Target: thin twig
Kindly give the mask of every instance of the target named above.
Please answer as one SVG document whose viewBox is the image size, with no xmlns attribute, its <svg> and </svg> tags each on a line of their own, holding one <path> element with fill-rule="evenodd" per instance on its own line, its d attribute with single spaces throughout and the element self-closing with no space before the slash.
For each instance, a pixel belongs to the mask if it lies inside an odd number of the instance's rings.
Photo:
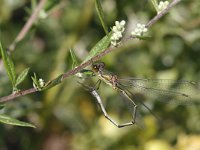
<svg viewBox="0 0 200 150">
<path fill-rule="evenodd" d="M 46 1 L 47 0 L 40 0 L 39 4 L 37 6 L 32 14 L 26 23 L 23 27 L 22 29 L 17 36 L 13 42 L 9 47 L 9 49 L 8 47 L 9 51 L 13 51 L 15 48 L 17 43 L 23 39 L 26 35 L 32 26 L 33 24 L 36 20 L 42 8 L 43 8 Z"/>
<path fill-rule="evenodd" d="M 152 25 L 156 22 L 163 16 L 174 6 L 182 0 L 173 0 L 168 6 L 168 7 L 157 15 L 146 24 L 146 27 L 150 27 Z"/>
<path fill-rule="evenodd" d="M 128 38 L 121 43 L 121 44 L 116 47 L 110 47 L 105 50 L 99 54 L 95 56 L 89 60 L 73 69 L 64 74 L 63 73 L 63 78 L 66 78 L 72 75 L 74 75 L 79 72 L 86 67 L 90 65 L 94 62 L 98 60 L 109 53 L 124 45 L 127 42 L 132 39 L 137 38 L 135 37 L 128 37 Z M 15 94 L 11 94 L 7 96 L 1 97 L 0 99 L 0 103 L 2 103 L 10 101 L 20 96 L 26 95 L 29 94 L 36 92 L 37 92 L 37 90 L 33 88 L 29 89 L 26 90 L 22 91 L 21 91 Z M 172 3 L 169 4 L 167 8 L 157 15 L 146 24 L 146 27 L 150 27 L 151 26 L 155 23 L 162 17 L 174 6 L 182 0 L 173 0 Z M 40 1 L 44 1 L 46 0 L 42 0 Z"/>
</svg>

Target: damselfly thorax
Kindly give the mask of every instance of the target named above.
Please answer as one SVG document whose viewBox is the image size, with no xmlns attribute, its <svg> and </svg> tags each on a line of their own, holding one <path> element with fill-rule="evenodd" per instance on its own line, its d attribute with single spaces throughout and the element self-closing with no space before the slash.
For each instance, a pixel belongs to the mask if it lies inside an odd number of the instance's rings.
<svg viewBox="0 0 200 150">
<path fill-rule="evenodd" d="M 104 81 L 104 82 L 115 89 L 117 88 L 118 80 L 118 79 L 117 75 L 115 75 L 111 73 L 104 70 L 105 66 L 106 65 L 102 62 L 98 63 L 96 63 L 92 65 L 92 70 L 96 73 L 100 80 Z"/>
</svg>

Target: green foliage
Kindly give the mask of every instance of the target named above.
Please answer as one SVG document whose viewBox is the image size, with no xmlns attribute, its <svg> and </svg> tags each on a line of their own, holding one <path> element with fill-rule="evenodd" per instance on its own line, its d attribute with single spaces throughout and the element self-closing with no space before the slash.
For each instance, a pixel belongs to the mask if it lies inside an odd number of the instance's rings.
<svg viewBox="0 0 200 150">
<path fill-rule="evenodd" d="M 151 1 L 153 5 L 156 10 L 157 12 L 158 10 L 158 4 L 157 0 L 151 0 Z"/>
<path fill-rule="evenodd" d="M 35 75 L 30 78 L 32 78 L 33 84 L 36 89 L 40 91 L 49 89 L 61 83 L 63 79 L 63 74 L 60 75 L 56 78 L 48 82 L 43 86 L 41 84 L 37 76 L 36 77 L 36 73 L 33 74 Z"/>
<path fill-rule="evenodd" d="M 2 57 L 4 64 L 7 74 L 8 75 L 14 89 L 16 83 L 16 79 L 14 64 L 12 60 L 9 56 L 6 50 L 4 49 L 3 48 L 1 42 L 0 43 L 0 49 Z"/>
<path fill-rule="evenodd" d="M 111 31 L 109 34 L 104 36 L 90 51 L 88 55 L 84 61 L 85 62 L 89 60 L 93 57 L 95 56 L 106 49 L 110 44 L 111 40 L 110 40 L 112 33 Z"/>
<path fill-rule="evenodd" d="M 42 87 L 42 90 L 46 90 L 51 88 L 61 83 L 63 79 L 63 74 L 60 75 L 56 78 L 52 80 L 47 83 L 46 83 L 44 87 Z"/>
<path fill-rule="evenodd" d="M 16 119 L 9 117 L 10 116 L 0 114 L 0 122 L 6 124 L 18 126 L 29 127 L 36 128 L 34 125 L 29 123 L 20 121 Z"/>
<path fill-rule="evenodd" d="M 0 149 L 18 149 L 22 150 L 51 149 L 59 140 L 59 145 L 62 149 L 85 150 L 95 149 L 96 150 L 127 150 L 172 149 L 187 148 L 189 143 L 197 147 L 200 140 L 200 112 L 199 97 L 194 105 L 186 106 L 179 106 L 149 100 L 147 95 L 136 92 L 134 94 L 140 96 L 140 100 L 152 109 L 153 112 L 161 118 L 161 122 L 159 122 L 147 111 L 142 107 L 138 106 L 138 116 L 136 125 L 130 127 L 119 129 L 112 125 L 102 114 L 90 93 L 77 83 L 77 78 L 73 76 L 66 79 L 60 85 L 48 90 L 31 94 L 25 96 L 21 96 L 1 107 L 0 112 L 18 119 L 29 120 L 38 126 L 38 130 L 27 128 L 21 128 L 14 126 L 8 127 L 0 123 Z M 125 77 L 171 79 L 176 80 L 189 80 L 200 81 L 200 46 L 199 37 L 200 33 L 198 19 L 200 17 L 199 4 L 199 0 L 192 1 L 183 1 L 176 6 L 166 15 L 148 29 L 151 40 L 144 40 L 133 39 L 128 42 L 107 55 L 100 60 L 106 63 L 106 68 L 121 78 Z M 99 26 L 99 18 L 94 15 L 95 9 L 93 0 L 82 1 L 61 1 L 54 5 L 57 9 L 51 9 L 46 18 L 39 21 L 37 26 L 33 26 L 25 38 L 18 44 L 16 49 L 11 53 L 16 72 L 23 70 L 28 66 L 37 73 L 38 77 L 37 82 L 40 75 L 45 79 L 53 79 L 61 74 L 71 70 L 73 59 L 69 60 L 70 54 L 69 48 L 73 47 L 76 49 L 75 54 L 79 60 L 84 60 L 87 56 L 89 50 L 94 46 L 96 50 L 87 60 L 99 53 L 100 49 L 103 51 L 105 48 L 97 48 L 98 42 L 105 34 L 102 30 L 102 26 Z M 150 1 L 130 0 L 124 1 L 102 0 L 101 2 L 104 12 L 108 24 L 113 25 L 115 20 L 126 20 L 129 29 L 133 31 L 137 19 L 144 23 L 157 14 Z M 0 0 L 0 22 L 2 43 L 8 47 L 23 26 L 22 20 L 30 16 L 22 10 L 24 10 L 24 6 L 29 7 L 30 1 L 13 1 L 3 0 L 3 4 Z M 119 115 L 114 112 L 117 105 L 121 102 L 121 98 L 118 93 L 103 83 L 101 83 L 98 92 L 109 114 L 117 121 L 123 118 L 126 109 L 118 109 Z M 1 97 L 9 94 L 10 86 L 7 76 L 2 68 L 2 61 L 0 61 L 0 93 Z M 94 86 L 97 80 L 96 76 L 83 82 L 84 85 Z M 32 88 L 33 84 L 31 80 L 23 80 L 23 89 L 27 89 Z M 93 76 L 89 67 L 80 72 L 87 76 Z M 15 17 L 15 12 L 20 12 L 22 15 Z M 55 83 L 59 83 L 62 78 L 61 76 Z M 128 31 L 125 29 L 125 36 L 129 35 Z M 53 84 L 46 82 L 47 87 Z"/>
<path fill-rule="evenodd" d="M 21 83 L 22 83 L 28 74 L 29 70 L 29 68 L 26 68 L 26 69 L 22 71 L 20 75 L 18 76 L 16 81 L 15 86 L 16 87 Z"/>
<path fill-rule="evenodd" d="M 95 7 L 98 14 L 98 16 L 102 25 L 103 28 L 106 34 L 108 35 L 109 31 L 108 33 L 108 28 L 105 22 L 103 10 L 101 5 L 100 0 L 95 0 Z"/>
<path fill-rule="evenodd" d="M 135 37 L 141 40 L 149 40 L 153 37 L 149 36 L 145 36 L 141 35 L 143 36 L 137 36 Z"/>
<path fill-rule="evenodd" d="M 38 88 L 37 89 L 37 90 L 41 90 L 42 88 L 39 82 L 39 80 L 35 72 L 33 77 L 32 75 L 31 78 L 33 82 L 34 87 Z"/>
<path fill-rule="evenodd" d="M 72 69 L 76 67 L 78 63 L 77 64 L 77 59 L 73 49 L 70 49 L 70 52 L 72 60 Z"/>
<path fill-rule="evenodd" d="M 16 80 L 16 76 L 14 64 L 12 60 L 9 56 L 6 50 L 4 50 L 0 42 L 0 49 L 3 60 L 3 61 L 7 74 L 8 75 L 13 87 L 13 92 L 15 92 L 19 91 L 17 87 L 21 82 L 23 82 L 29 71 L 29 68 L 28 68 L 21 72 L 21 73 L 17 78 Z"/>
</svg>

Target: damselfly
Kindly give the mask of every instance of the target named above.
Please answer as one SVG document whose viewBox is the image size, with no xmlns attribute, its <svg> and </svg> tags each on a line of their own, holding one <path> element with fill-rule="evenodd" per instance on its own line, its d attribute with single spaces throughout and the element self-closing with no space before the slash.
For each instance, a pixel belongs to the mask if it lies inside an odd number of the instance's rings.
<svg viewBox="0 0 200 150">
<path fill-rule="evenodd" d="M 188 95 L 192 93 L 186 93 L 181 91 L 182 89 L 186 89 L 186 92 L 188 92 L 188 89 L 196 88 L 197 84 L 196 82 L 190 81 L 177 81 L 166 79 L 151 79 L 131 78 L 121 79 L 117 77 L 117 75 L 111 73 L 105 70 L 105 64 L 102 62 L 99 63 L 96 63 L 92 65 L 92 70 L 97 77 L 99 78 L 99 85 L 101 81 L 102 81 L 109 85 L 121 95 L 126 98 L 125 99 L 125 103 L 128 107 L 130 111 L 132 114 L 132 119 L 130 122 L 121 124 L 116 123 L 108 114 L 105 109 L 100 97 L 97 92 L 98 91 L 94 88 L 90 88 L 90 91 L 97 101 L 105 117 L 115 125 L 120 128 L 121 127 L 123 127 L 135 124 L 136 116 L 137 105 L 138 99 L 133 99 L 136 97 L 135 96 L 132 92 L 132 91 L 141 93 L 145 95 L 148 95 L 150 98 L 159 100 L 163 102 L 170 103 L 185 105 L 191 104 L 192 100 L 190 95 Z M 153 112 L 141 101 L 138 102 L 140 103 L 151 112 Z"/>
</svg>

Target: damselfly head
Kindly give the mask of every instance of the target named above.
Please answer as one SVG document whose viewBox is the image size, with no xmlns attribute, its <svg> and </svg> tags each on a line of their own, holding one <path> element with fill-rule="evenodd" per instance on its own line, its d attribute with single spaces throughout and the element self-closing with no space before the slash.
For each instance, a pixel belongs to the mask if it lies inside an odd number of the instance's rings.
<svg viewBox="0 0 200 150">
<path fill-rule="evenodd" d="M 92 66 L 92 70 L 95 72 L 99 72 L 101 70 L 105 67 L 105 63 L 103 62 L 97 62 L 99 63 L 94 63 Z"/>
</svg>

